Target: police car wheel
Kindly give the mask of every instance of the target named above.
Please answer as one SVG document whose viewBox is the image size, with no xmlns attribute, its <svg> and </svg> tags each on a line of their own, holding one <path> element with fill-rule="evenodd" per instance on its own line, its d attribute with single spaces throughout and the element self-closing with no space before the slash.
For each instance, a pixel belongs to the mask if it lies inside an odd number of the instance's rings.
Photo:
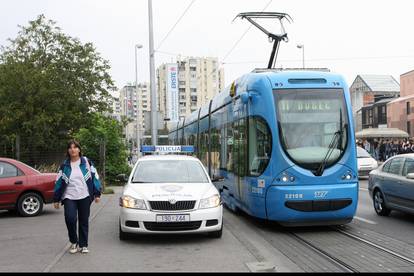
<svg viewBox="0 0 414 276">
<path fill-rule="evenodd" d="M 129 240 L 131 237 L 132 236 L 128 233 L 122 231 L 121 226 L 119 223 L 119 239 L 122 240 Z"/>
</svg>

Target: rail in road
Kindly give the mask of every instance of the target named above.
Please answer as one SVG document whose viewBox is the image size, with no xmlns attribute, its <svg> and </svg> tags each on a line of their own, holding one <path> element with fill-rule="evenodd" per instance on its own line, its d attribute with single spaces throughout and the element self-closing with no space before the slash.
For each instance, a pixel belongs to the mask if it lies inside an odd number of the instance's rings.
<svg viewBox="0 0 414 276">
<path fill-rule="evenodd" d="M 288 233 L 293 237 L 316 252 L 330 261 L 334 265 L 344 272 L 408 272 L 414 270 L 414 259 L 403 255 L 400 253 L 373 242 L 367 239 L 351 233 L 338 227 L 329 227 L 324 232 L 302 231 L 293 231 Z"/>
<path fill-rule="evenodd" d="M 282 227 L 275 223 L 254 219 L 242 213 L 237 214 L 228 211 L 225 218 L 225 226 L 256 258 L 258 263 L 273 264 L 273 271 L 289 271 L 292 267 L 296 266 L 293 271 L 320 272 L 409 272 L 414 271 L 414 245 L 390 237 L 353 224 L 337 227 L 317 227 L 295 228 Z M 290 263 L 289 267 L 282 268 L 282 265 Z M 271 255 L 278 251 L 282 255 Z M 271 270 L 272 264 L 267 266 Z"/>
</svg>

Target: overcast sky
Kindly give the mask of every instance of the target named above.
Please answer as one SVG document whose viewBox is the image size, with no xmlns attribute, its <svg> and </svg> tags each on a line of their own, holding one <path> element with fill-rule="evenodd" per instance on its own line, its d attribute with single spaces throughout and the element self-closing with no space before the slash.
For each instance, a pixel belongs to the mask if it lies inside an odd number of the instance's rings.
<svg viewBox="0 0 414 276">
<path fill-rule="evenodd" d="M 290 39 L 289 43 L 282 43 L 278 58 L 277 67 L 302 67 L 302 51 L 295 46 L 300 43 L 305 45 L 305 59 L 306 67 L 328 67 L 334 72 L 343 74 L 350 85 L 357 74 L 391 74 L 398 80 L 401 74 L 414 69 L 414 37 L 413 33 L 414 19 L 414 2 L 405 0 L 382 1 L 366 0 L 337 0 L 333 1 L 323 0 L 196 0 L 159 50 L 170 54 L 156 53 L 156 67 L 161 63 L 170 62 L 176 58 L 175 54 L 186 56 L 214 56 L 224 63 L 226 85 L 239 76 L 257 67 L 265 67 L 272 47 L 265 35 L 253 26 L 224 61 L 223 59 L 250 25 L 246 20 L 232 20 L 239 12 L 260 11 L 267 5 L 266 11 L 285 12 L 291 15 L 294 22 L 285 26 Z M 145 47 L 139 51 L 139 82 L 149 81 L 148 36 L 148 14 L 147 0 L 2 0 L 0 12 L 0 45 L 7 45 L 7 38 L 16 37 L 18 30 L 17 24 L 25 25 L 42 13 L 48 18 L 55 20 L 65 33 L 78 38 L 83 42 L 92 42 L 103 57 L 109 60 L 112 67 L 111 72 L 118 88 L 135 80 L 134 53 L 134 44 L 139 43 Z M 192 0 L 153 0 L 155 49 Z"/>
</svg>

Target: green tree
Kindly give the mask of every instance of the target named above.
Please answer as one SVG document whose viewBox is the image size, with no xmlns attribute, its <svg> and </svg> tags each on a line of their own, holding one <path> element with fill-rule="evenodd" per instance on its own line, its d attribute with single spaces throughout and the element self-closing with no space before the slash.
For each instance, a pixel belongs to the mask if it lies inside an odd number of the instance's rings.
<svg viewBox="0 0 414 276">
<path fill-rule="evenodd" d="M 100 145 L 105 142 L 106 148 L 106 168 L 105 172 L 106 176 L 106 182 L 114 182 L 118 174 L 130 174 L 130 168 L 127 162 L 127 150 L 122 138 L 122 124 L 115 119 L 109 118 L 97 113 L 91 114 L 92 122 L 90 127 L 86 128 L 82 128 L 73 135 L 82 145 L 83 154 L 92 160 L 96 163 L 99 171 L 102 172 L 102 160 L 100 160 Z"/>
<path fill-rule="evenodd" d="M 71 132 L 75 132 L 80 128 L 91 124 L 91 116 L 86 115 L 92 112 L 102 112 L 109 109 L 107 102 L 109 91 L 114 89 L 113 81 L 108 72 L 110 68 L 108 61 L 102 58 L 91 43 L 82 43 L 77 39 L 64 34 L 54 21 L 46 19 L 44 15 L 39 15 L 36 20 L 30 21 L 28 27 L 19 26 L 20 30 L 15 39 L 9 39 L 10 45 L 0 47 L 0 133 L 12 137 L 19 135 L 22 140 L 22 151 L 26 150 L 30 152 L 62 148 L 62 141 L 66 141 Z"/>
</svg>

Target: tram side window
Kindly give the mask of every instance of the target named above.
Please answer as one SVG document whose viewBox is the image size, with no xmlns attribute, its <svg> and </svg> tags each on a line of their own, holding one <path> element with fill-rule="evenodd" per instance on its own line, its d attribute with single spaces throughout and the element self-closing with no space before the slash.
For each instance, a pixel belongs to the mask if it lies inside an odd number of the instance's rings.
<svg viewBox="0 0 414 276">
<path fill-rule="evenodd" d="M 221 113 L 217 112 L 216 112 L 211 115 L 211 135 L 210 139 L 211 145 L 211 159 L 212 175 L 215 176 L 219 176 L 220 174 L 220 163 L 221 141 L 221 132 L 220 130 L 221 126 L 221 122 L 220 117 Z"/>
<path fill-rule="evenodd" d="M 208 150 L 208 142 L 209 144 L 208 135 L 209 135 L 208 131 L 209 125 L 209 120 L 208 122 L 209 117 L 207 116 L 200 121 L 200 131 L 199 135 L 200 139 L 200 146 L 199 144 L 200 149 L 199 152 L 200 156 L 199 158 L 206 168 L 207 170 L 208 168 L 208 155 L 209 157 Z"/>
<path fill-rule="evenodd" d="M 189 138 L 190 132 L 190 126 L 186 126 L 185 128 L 184 126 L 184 136 L 182 145 L 188 145 Z"/>
<path fill-rule="evenodd" d="M 243 178 L 246 174 L 246 170 L 247 166 L 246 162 L 247 148 L 247 137 L 246 120 L 247 119 L 243 118 L 233 123 L 233 144 L 234 142 L 233 151 L 233 159 L 234 165 L 233 169 L 235 174 Z"/>
<path fill-rule="evenodd" d="M 225 129 L 225 135 L 227 147 L 226 154 L 225 152 L 226 156 L 225 162 L 226 160 L 225 167 L 228 172 L 233 172 L 233 167 L 234 151 L 233 149 L 234 145 L 233 128 L 233 124 L 234 123 L 230 122 L 226 124 Z"/>
<path fill-rule="evenodd" d="M 270 130 L 265 120 L 259 117 L 251 117 L 249 123 L 249 169 L 250 175 L 255 176 L 260 176 L 265 170 L 270 160 L 272 147 L 272 139 Z"/>
<path fill-rule="evenodd" d="M 196 122 L 189 125 L 184 128 L 184 140 L 182 145 L 191 145 L 195 146 L 196 134 Z"/>
</svg>

